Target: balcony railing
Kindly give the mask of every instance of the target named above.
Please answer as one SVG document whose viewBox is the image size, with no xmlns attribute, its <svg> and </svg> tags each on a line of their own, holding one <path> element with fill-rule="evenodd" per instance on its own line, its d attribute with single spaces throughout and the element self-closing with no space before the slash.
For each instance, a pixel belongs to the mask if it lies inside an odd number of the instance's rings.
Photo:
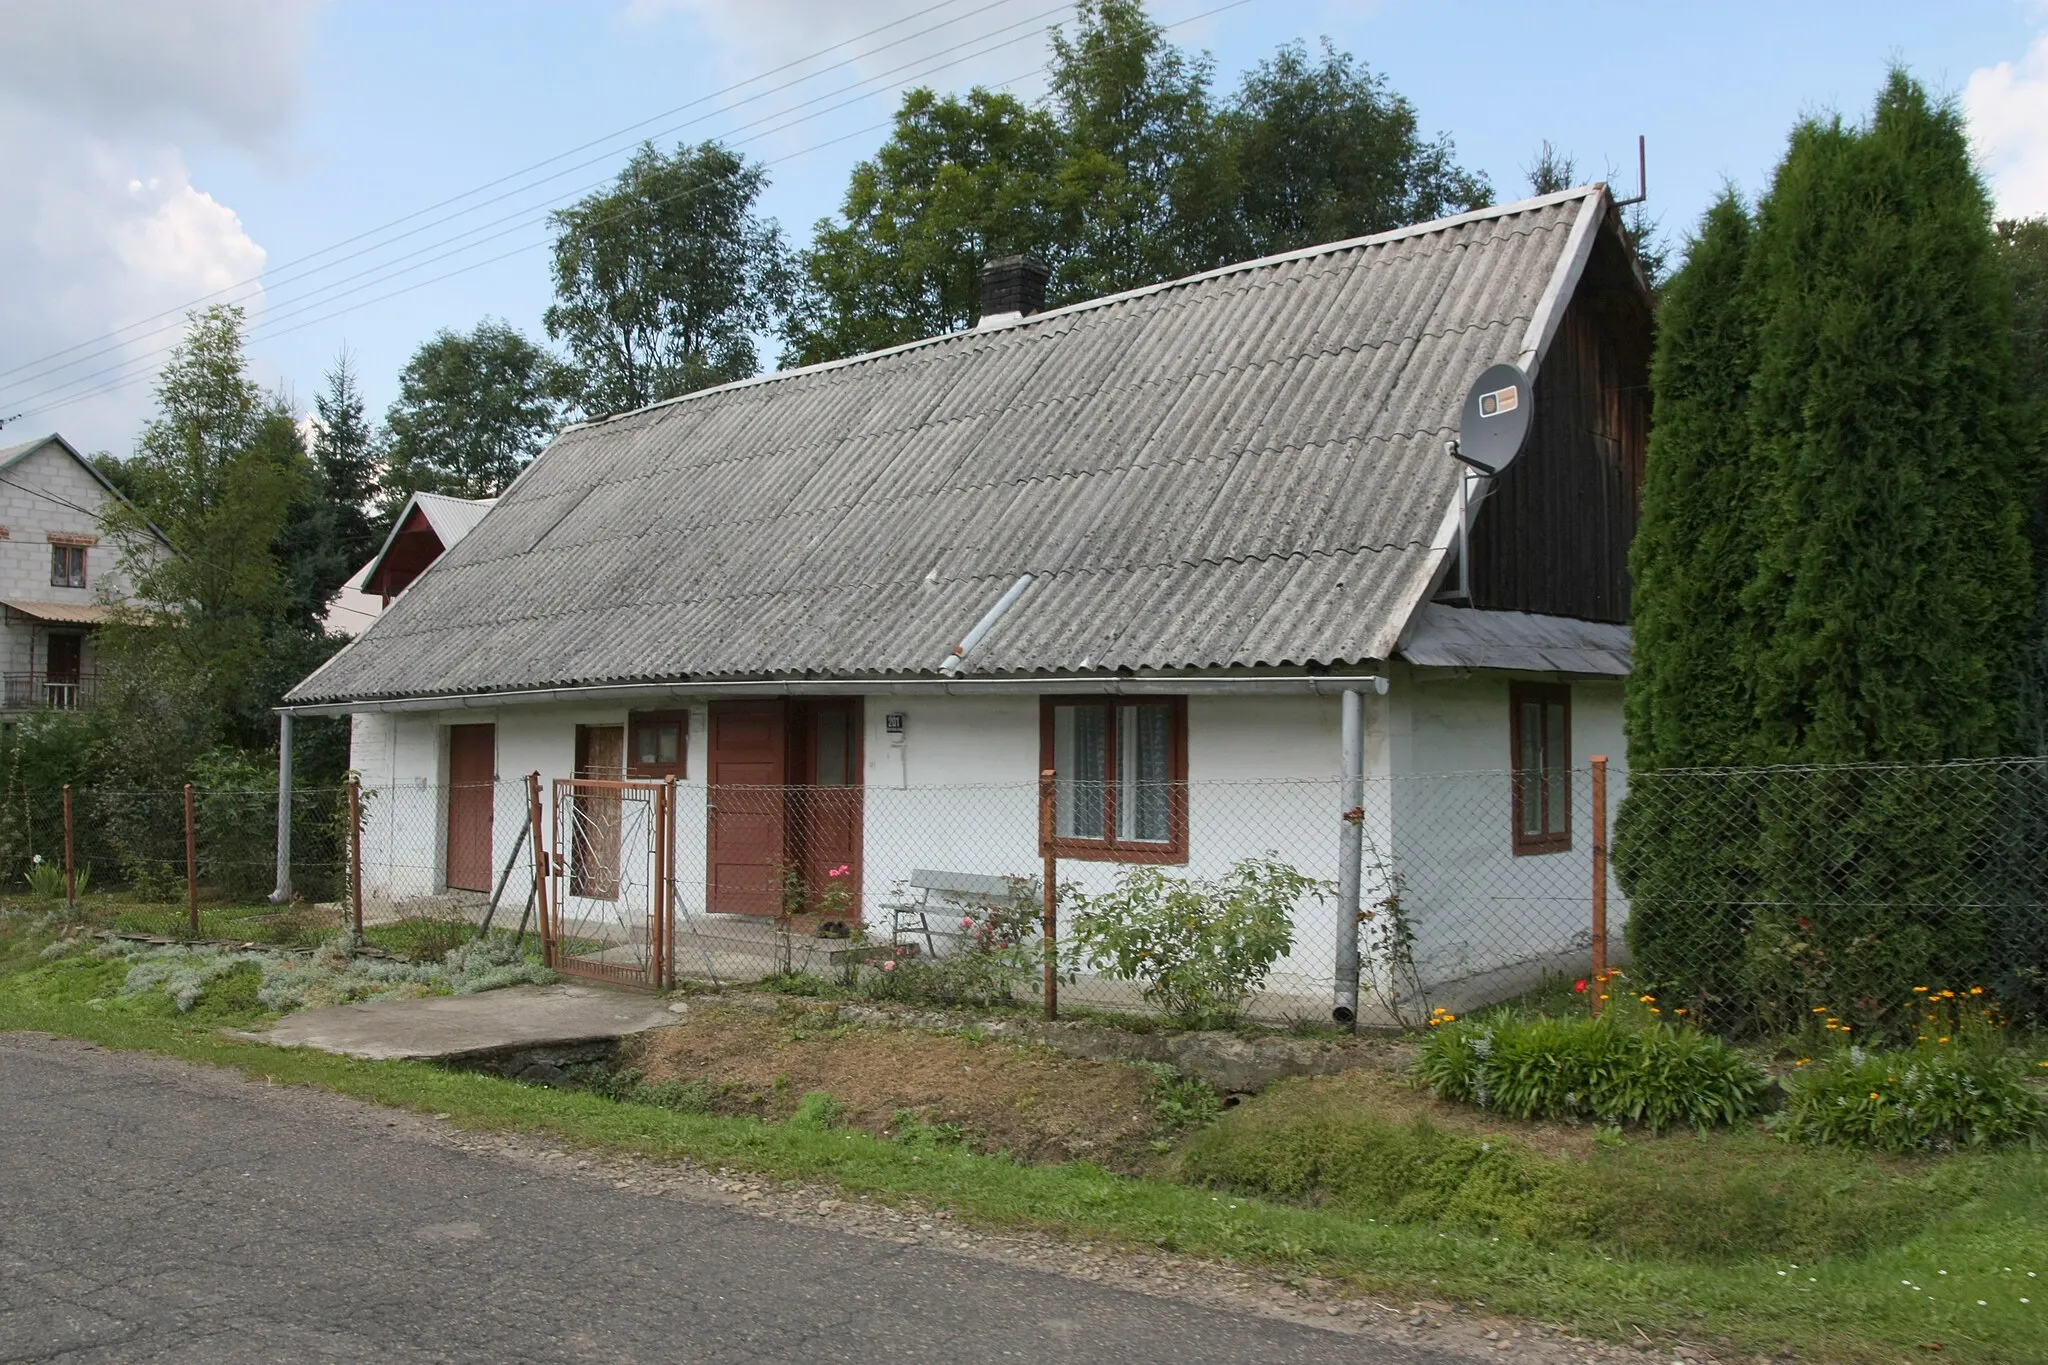
<svg viewBox="0 0 2048 1365">
<path fill-rule="evenodd" d="M 34 709 L 76 710 L 88 708 L 93 704 L 97 679 L 96 674 L 88 672 L 64 678 L 51 678 L 46 673 L 32 671 L 0 674 L 0 686 L 4 686 L 4 708 L 11 711 Z"/>
</svg>

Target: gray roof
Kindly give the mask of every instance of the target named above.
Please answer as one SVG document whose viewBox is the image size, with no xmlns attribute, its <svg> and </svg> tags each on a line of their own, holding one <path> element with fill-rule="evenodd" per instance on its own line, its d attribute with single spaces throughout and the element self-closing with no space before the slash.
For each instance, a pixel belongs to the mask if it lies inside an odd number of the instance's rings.
<svg viewBox="0 0 2048 1365">
<path fill-rule="evenodd" d="M 1631 671 L 1632 630 L 1628 626 L 1529 613 L 1467 609 L 1431 603 L 1420 611 L 1399 648 L 1400 657 L 1422 666 L 1525 670 L 1622 677 Z"/>
<path fill-rule="evenodd" d="M 442 556 L 370 629 L 291 693 L 299 703 L 577 686 L 753 677 L 929 675 L 1023 573 L 1035 579 L 963 663 L 974 675 L 1354 663 L 1387 659 L 1435 574 L 1458 469 L 1443 453 L 1465 385 L 1491 361 L 1535 358 L 1555 326 L 1608 200 L 1598 186 L 1274 258 L 838 362 L 760 377 L 567 430 L 517 479 L 472 533 Z"/>
</svg>

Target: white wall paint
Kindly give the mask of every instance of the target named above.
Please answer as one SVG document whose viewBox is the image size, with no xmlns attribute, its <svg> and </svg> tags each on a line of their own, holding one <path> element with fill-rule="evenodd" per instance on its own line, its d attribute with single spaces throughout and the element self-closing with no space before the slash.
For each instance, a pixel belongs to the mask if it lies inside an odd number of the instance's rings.
<svg viewBox="0 0 2048 1365">
<path fill-rule="evenodd" d="M 1433 678 L 1397 669 L 1391 696 L 1367 696 L 1366 907 L 1398 890 L 1417 932 L 1417 961 L 1430 982 L 1470 980 L 1553 959 L 1582 941 L 1590 880 L 1585 781 L 1575 777 L 1575 847 L 1567 854 L 1516 858 L 1509 837 L 1507 677 Z M 1034 697 L 876 697 L 864 702 L 864 903 L 871 928 L 886 930 L 886 911 L 917 869 L 1036 876 L 1039 701 Z M 1309 875 L 1335 881 L 1339 827 L 1340 701 L 1334 697 L 1190 697 L 1189 701 L 1190 861 L 1180 872 L 1206 878 L 1267 850 Z M 624 706 L 543 706 L 357 717 L 355 762 L 369 786 L 395 788 L 365 863 L 384 895 L 429 894 L 444 885 L 446 727 L 452 723 L 496 723 L 501 797 L 494 838 L 501 867 L 524 820 L 523 775 L 540 772 L 550 841 L 554 839 L 553 781 L 572 775 L 575 726 L 627 723 Z M 676 795 L 679 909 L 702 914 L 705 888 L 707 703 L 691 701 L 687 766 Z M 1274 985 L 1314 994 L 1332 975 L 1338 925 L 1332 902 L 1299 905 L 1295 950 L 1277 966 Z M 1621 753 L 1619 684 L 1596 682 L 1573 685 L 1574 767 L 1593 752 Z M 1089 892 L 1110 887 L 1121 865 L 1063 858 L 1059 876 Z M 1619 805 L 1626 778 L 1617 763 L 1609 809 Z M 892 711 L 905 719 L 900 743 L 885 728 Z M 1626 911 L 1617 901 L 1614 930 L 1617 942 Z M 571 905 L 570 917 L 604 909 Z"/>
</svg>

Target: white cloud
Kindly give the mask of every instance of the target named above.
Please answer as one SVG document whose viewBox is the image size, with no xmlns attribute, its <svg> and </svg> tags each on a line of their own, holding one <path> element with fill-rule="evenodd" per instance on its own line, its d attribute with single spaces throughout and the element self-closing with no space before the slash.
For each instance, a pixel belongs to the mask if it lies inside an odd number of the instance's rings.
<svg viewBox="0 0 2048 1365">
<path fill-rule="evenodd" d="M 1973 71 L 1964 89 L 1963 102 L 1974 142 L 2001 215 L 2023 217 L 2048 214 L 2048 33 L 2039 35 L 2019 62 L 2003 62 Z"/>
<path fill-rule="evenodd" d="M 0 291 L 0 373 L 0 391 L 0 419 L 23 414 L 5 438 L 59 428 L 83 446 L 127 450 L 152 403 L 148 382 L 58 407 L 53 402 L 121 376 L 91 372 L 146 360 L 176 334 L 129 334 L 107 355 L 93 338 L 255 276 L 266 256 L 233 210 L 191 182 L 184 149 L 220 144 L 267 158 L 278 156 L 300 99 L 303 60 L 316 0 L 135 0 L 0 0 L 0 226 L 0 259 L 9 262 L 9 287 Z M 39 360 L 79 343 L 86 346 L 60 360 L 82 362 L 52 374 Z M 260 291 L 247 301 L 253 316 L 261 308 Z"/>
</svg>

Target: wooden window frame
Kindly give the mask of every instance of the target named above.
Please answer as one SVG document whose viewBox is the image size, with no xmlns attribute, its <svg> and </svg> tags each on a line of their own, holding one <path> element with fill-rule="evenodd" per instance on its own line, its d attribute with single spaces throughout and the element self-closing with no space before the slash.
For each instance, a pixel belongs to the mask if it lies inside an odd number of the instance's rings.
<svg viewBox="0 0 2048 1365">
<path fill-rule="evenodd" d="M 662 780 L 673 778 L 680 780 L 686 777 L 691 713 L 686 709 L 653 711 L 633 711 L 628 713 L 626 741 L 626 774 L 629 780 Z M 661 725 L 671 723 L 677 725 L 678 735 L 676 760 L 672 765 L 658 763 L 642 764 L 637 761 L 639 733 L 643 725 Z"/>
<path fill-rule="evenodd" d="M 1509 684 L 1509 696 L 1512 848 L 1515 856 L 1545 855 L 1571 851 L 1573 819 L 1571 785 L 1572 721 L 1571 689 L 1570 684 L 1517 682 Z M 1523 707 L 1533 703 L 1541 709 L 1553 705 L 1561 706 L 1564 713 L 1563 755 L 1561 763 L 1552 763 L 1547 749 L 1543 750 L 1543 779 L 1539 784 L 1546 807 L 1553 792 L 1548 774 L 1562 773 L 1565 808 L 1560 829 L 1551 829 L 1550 810 L 1545 810 L 1544 833 L 1532 835 L 1524 832 Z"/>
<path fill-rule="evenodd" d="M 1104 837 L 1098 839 L 1054 835 L 1053 850 L 1057 856 L 1086 861 L 1108 861 L 1138 864 L 1179 865 L 1188 863 L 1188 737 L 1186 697 L 1088 695 L 1041 696 L 1041 771 L 1055 768 L 1055 708 L 1062 706 L 1100 705 L 1109 708 L 1104 777 Z M 1169 753 L 1170 789 L 1168 811 L 1168 840 L 1164 842 L 1118 840 L 1114 832 L 1117 826 L 1118 707 L 1133 705 L 1167 705 L 1170 709 L 1171 743 Z"/>
<path fill-rule="evenodd" d="M 82 544 L 60 540 L 51 540 L 51 585 L 71 589 L 85 589 L 88 585 L 88 547 Z M 72 582 L 69 571 L 70 558 L 74 553 L 77 557 L 78 574 L 76 583 Z"/>
</svg>

